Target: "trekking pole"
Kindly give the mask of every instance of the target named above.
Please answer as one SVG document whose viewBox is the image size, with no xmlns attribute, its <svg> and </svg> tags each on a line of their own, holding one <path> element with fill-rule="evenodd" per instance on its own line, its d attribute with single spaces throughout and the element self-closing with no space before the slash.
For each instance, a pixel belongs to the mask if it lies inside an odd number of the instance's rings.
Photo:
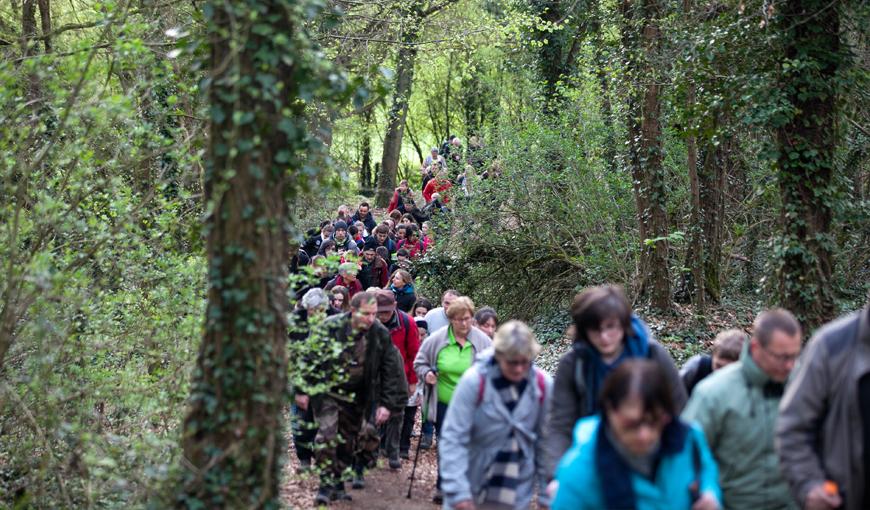
<svg viewBox="0 0 870 510">
<path fill-rule="evenodd" d="M 421 426 L 421 432 L 416 449 L 414 459 L 412 470 L 410 477 L 409 487 L 407 495 L 407 499 L 411 499 L 412 492 L 412 488 L 415 478 L 415 474 L 421 449 L 420 447 L 423 438 L 422 425 Z M 422 411 L 422 423 L 426 423 L 428 416 L 428 409 L 432 391 L 430 390 L 427 398 L 424 403 L 424 407 Z M 427 385 L 428 388 L 431 385 Z"/>
</svg>

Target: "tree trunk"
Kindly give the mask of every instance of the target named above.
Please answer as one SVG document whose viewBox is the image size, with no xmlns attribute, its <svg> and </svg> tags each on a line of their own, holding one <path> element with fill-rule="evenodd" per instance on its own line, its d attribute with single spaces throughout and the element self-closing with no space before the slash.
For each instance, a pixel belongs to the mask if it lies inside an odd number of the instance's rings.
<svg viewBox="0 0 870 510">
<path fill-rule="evenodd" d="M 703 229 L 701 218 L 701 205 L 697 159 L 697 149 L 696 136 L 692 130 L 687 139 L 687 165 L 690 185 L 691 201 L 690 228 L 689 266 L 691 270 L 692 280 L 691 293 L 693 302 L 701 313 L 705 308 L 704 251 L 704 245 L 702 241 Z M 694 84 L 689 83 L 688 88 L 688 96 L 687 101 L 690 112 L 692 110 L 695 100 L 695 93 Z"/>
<path fill-rule="evenodd" d="M 698 175 L 699 185 L 699 198 L 702 205 L 701 214 L 701 226 L 703 234 L 704 254 L 704 286 L 708 297 L 715 303 L 719 303 L 721 298 L 720 266 L 722 259 L 721 246 L 722 231 L 724 219 L 725 189 L 727 182 L 726 162 L 731 159 L 728 153 L 732 148 L 731 137 L 721 140 L 719 144 L 715 145 L 712 140 L 708 140 L 704 152 L 703 161 Z"/>
<path fill-rule="evenodd" d="M 363 113 L 364 129 L 361 144 L 360 184 L 361 190 L 371 190 L 373 184 L 372 175 L 371 148 L 371 137 L 369 130 L 372 118 L 371 110 L 367 110 Z"/>
<path fill-rule="evenodd" d="M 631 67 L 640 68 L 640 73 L 635 76 L 638 81 L 632 94 L 636 96 L 629 108 L 629 135 L 636 146 L 635 160 L 633 167 L 634 187 L 638 209 L 640 241 L 643 247 L 642 265 L 645 269 L 643 288 L 649 291 L 651 307 L 668 312 L 671 308 L 671 290 L 669 268 L 668 220 L 667 215 L 665 173 L 663 169 L 662 132 L 660 117 L 661 107 L 660 92 L 661 38 L 658 18 L 662 12 L 657 0 L 641 0 L 640 6 L 631 6 L 631 0 L 626 0 L 624 11 L 639 16 L 637 20 L 641 35 L 642 46 L 632 53 L 629 59 L 638 59 L 639 64 Z M 640 114 L 639 134 L 635 132 L 639 126 L 631 126 Z M 630 43 L 637 41 L 630 36 Z M 625 27 L 629 32 L 634 27 Z M 637 111 L 639 105 L 643 110 Z"/>
<path fill-rule="evenodd" d="M 419 16 L 411 16 L 413 21 L 405 30 L 402 36 L 403 44 L 399 50 L 397 62 L 396 80 L 392 106 L 389 112 L 387 129 L 384 141 L 380 173 L 378 178 L 376 202 L 378 207 L 387 207 L 394 191 L 401 152 L 404 125 L 410 97 L 417 51 L 416 43 L 418 35 Z"/>
<path fill-rule="evenodd" d="M 292 6 L 280 0 L 246 4 L 211 1 L 212 17 L 207 17 L 213 79 L 209 95 L 212 112 L 204 181 L 205 203 L 211 204 L 206 219 L 208 270 L 208 286 L 204 333 L 193 377 L 188 413 L 183 424 L 182 446 L 185 470 L 175 498 L 180 506 L 211 508 L 259 508 L 279 506 L 281 459 L 285 452 L 283 418 L 287 377 L 286 341 L 288 221 L 287 188 L 299 178 L 290 174 L 299 164 L 287 150 L 303 146 L 298 131 L 305 129 L 298 97 L 297 69 L 272 56 L 296 50 L 272 34 L 293 34 L 295 28 L 291 19 Z M 275 82 L 252 82 L 242 86 L 242 79 L 268 72 Z M 242 25 L 256 19 L 257 31 Z M 296 129 L 282 128 L 288 121 L 296 124 Z"/>
<path fill-rule="evenodd" d="M 799 60 L 803 65 L 781 69 L 780 89 L 791 108 L 789 117 L 775 126 L 779 154 L 777 163 L 779 185 L 782 197 L 781 219 L 783 234 L 777 251 L 779 255 L 778 279 L 780 303 L 795 313 L 805 326 L 816 327 L 834 316 L 834 299 L 831 280 L 835 241 L 831 233 L 832 211 L 836 200 L 833 180 L 834 158 L 837 141 L 835 106 L 839 91 L 837 72 L 844 58 L 840 48 L 838 8 L 832 8 L 826 0 L 788 0 L 782 4 L 779 19 L 785 40 L 785 61 Z"/>
<path fill-rule="evenodd" d="M 51 53 L 52 51 L 51 30 L 52 32 L 51 25 L 50 0 L 38 0 L 38 4 L 40 12 L 41 28 L 45 52 L 46 53 Z"/>
</svg>

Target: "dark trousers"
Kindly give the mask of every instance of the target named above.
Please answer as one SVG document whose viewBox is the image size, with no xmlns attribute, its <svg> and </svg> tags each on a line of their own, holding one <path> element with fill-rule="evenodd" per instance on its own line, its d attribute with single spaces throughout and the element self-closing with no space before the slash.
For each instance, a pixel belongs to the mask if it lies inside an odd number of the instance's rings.
<svg viewBox="0 0 870 510">
<path fill-rule="evenodd" d="M 411 436 L 414 426 L 417 411 L 417 407 L 406 406 L 404 412 L 399 444 L 399 448 L 400 452 L 409 452 L 410 448 Z"/>
<path fill-rule="evenodd" d="M 435 423 L 435 430 L 438 441 L 436 446 L 439 448 L 441 443 L 440 439 L 442 426 L 447 413 L 448 405 L 439 401 L 437 404 L 437 419 Z M 438 474 L 436 484 L 436 488 L 440 491 L 442 480 L 440 468 L 440 453 L 438 456 Z"/>
<path fill-rule="evenodd" d="M 354 464 L 358 436 L 361 430 L 365 410 L 351 402 L 347 402 L 329 397 L 323 397 L 317 400 L 314 410 L 314 416 L 318 424 L 318 428 L 315 441 L 320 448 L 314 452 L 318 467 L 322 469 L 321 482 L 324 486 L 342 482 L 342 475 L 345 469 Z"/>
<path fill-rule="evenodd" d="M 293 415 L 292 427 L 294 444 L 298 459 L 303 462 L 310 461 L 313 457 L 313 453 L 312 449 L 317 432 L 317 426 L 315 422 L 312 406 L 309 406 L 307 410 L 303 410 L 294 404 L 292 407 Z"/>
<path fill-rule="evenodd" d="M 386 451 L 387 457 L 390 459 L 398 458 L 400 446 L 401 436 L 405 413 L 394 413 L 385 424 L 381 426 L 381 448 Z"/>
</svg>

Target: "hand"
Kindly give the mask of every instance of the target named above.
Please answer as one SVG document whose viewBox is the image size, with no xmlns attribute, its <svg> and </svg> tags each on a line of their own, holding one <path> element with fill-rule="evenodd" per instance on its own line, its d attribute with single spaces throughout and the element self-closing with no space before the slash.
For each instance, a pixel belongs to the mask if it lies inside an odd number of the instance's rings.
<svg viewBox="0 0 870 510">
<path fill-rule="evenodd" d="M 389 419 L 391 414 L 389 410 L 382 406 L 377 408 L 375 418 L 375 424 L 379 426 L 385 423 Z"/>
<path fill-rule="evenodd" d="M 307 410 L 308 409 L 309 401 L 309 396 L 305 395 L 296 395 L 295 398 L 295 402 L 298 407 L 303 410 Z"/>
<path fill-rule="evenodd" d="M 691 510 L 718 510 L 720 507 L 715 497 L 708 493 L 705 493 L 692 505 Z"/>
<path fill-rule="evenodd" d="M 807 510 L 828 510 L 838 508 L 842 505 L 842 498 L 838 493 L 832 494 L 826 491 L 822 482 L 812 488 L 807 495 L 804 508 Z"/>
<path fill-rule="evenodd" d="M 413 396 L 416 391 L 416 383 L 414 384 L 410 384 L 408 388 L 408 392 L 409 396 Z"/>
<path fill-rule="evenodd" d="M 430 371 L 426 374 L 425 378 L 425 382 L 428 384 L 433 385 L 437 383 L 437 375 L 434 371 Z"/>
<path fill-rule="evenodd" d="M 558 481 L 554 479 L 546 487 L 545 491 L 551 502 L 555 498 L 559 485 Z"/>
<path fill-rule="evenodd" d="M 473 501 L 471 500 L 466 500 L 455 504 L 453 507 L 456 510 L 475 510 L 475 506 Z"/>
</svg>

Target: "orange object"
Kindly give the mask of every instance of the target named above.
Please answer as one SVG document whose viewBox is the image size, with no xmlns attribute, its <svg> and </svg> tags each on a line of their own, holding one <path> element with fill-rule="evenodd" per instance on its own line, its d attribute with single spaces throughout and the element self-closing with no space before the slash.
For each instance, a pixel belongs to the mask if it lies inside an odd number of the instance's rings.
<svg viewBox="0 0 870 510">
<path fill-rule="evenodd" d="M 831 495 L 837 495 L 838 493 L 838 487 L 837 483 L 833 481 L 829 480 L 825 481 L 823 486 L 825 492 Z"/>
</svg>

